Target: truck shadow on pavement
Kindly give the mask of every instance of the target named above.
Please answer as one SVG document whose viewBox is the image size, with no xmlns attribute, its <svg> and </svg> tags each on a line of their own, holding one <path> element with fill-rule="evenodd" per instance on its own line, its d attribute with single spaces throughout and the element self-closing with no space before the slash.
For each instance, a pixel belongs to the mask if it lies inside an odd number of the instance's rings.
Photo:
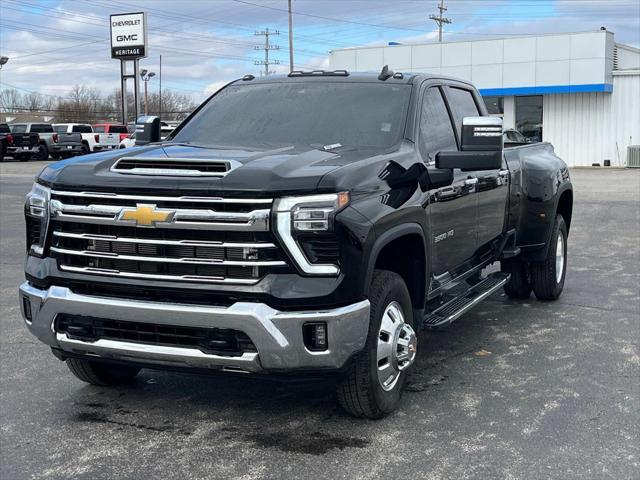
<svg viewBox="0 0 640 480">
<path fill-rule="evenodd" d="M 181 374 L 144 369 L 132 383 L 114 388 L 86 386 L 73 390 L 65 403 L 65 414 L 79 428 L 99 428 L 143 432 L 152 435 L 167 434 L 177 438 L 195 435 L 213 442 L 238 441 L 257 448 L 268 447 L 287 452 L 321 455 L 333 449 L 364 448 L 371 443 L 371 422 L 351 418 L 339 408 L 334 391 L 336 379 L 287 382 L 263 379 L 253 376 Z M 483 312 L 472 312 L 445 331 L 420 333 L 420 344 L 423 348 L 408 380 L 400 410 L 378 423 L 390 426 L 394 423 L 393 417 L 406 415 L 403 411 L 417 404 L 437 404 L 447 396 L 456 395 L 455 389 L 464 389 L 464 382 L 450 382 L 450 377 L 467 368 L 469 357 L 476 359 L 492 354 L 484 346 L 492 341 L 490 325 L 509 330 L 516 337 L 520 327 L 502 311 L 520 307 L 518 303 L 498 299 L 486 303 L 490 321 Z"/>
</svg>

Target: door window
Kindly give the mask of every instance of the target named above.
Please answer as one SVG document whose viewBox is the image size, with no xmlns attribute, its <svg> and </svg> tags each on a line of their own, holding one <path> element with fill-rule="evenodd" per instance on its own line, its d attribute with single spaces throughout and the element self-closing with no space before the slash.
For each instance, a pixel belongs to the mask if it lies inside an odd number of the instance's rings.
<svg viewBox="0 0 640 480">
<path fill-rule="evenodd" d="M 435 158 L 435 154 L 441 151 L 453 151 L 457 150 L 456 140 L 452 126 L 450 117 L 443 98 L 441 91 L 438 87 L 433 87 L 426 90 L 423 97 L 421 112 L 419 134 L 419 144 L 420 150 L 424 158 L 430 160 Z"/>
<path fill-rule="evenodd" d="M 464 117 L 479 116 L 479 111 L 474 99 L 471 91 L 454 87 L 449 87 L 447 90 L 447 97 L 449 101 L 454 119 L 455 126 L 457 130 L 459 138 L 461 138 L 462 123 Z"/>
<path fill-rule="evenodd" d="M 515 107 L 516 129 L 532 142 L 541 142 L 543 137 L 543 96 L 521 96 L 515 98 Z"/>
</svg>

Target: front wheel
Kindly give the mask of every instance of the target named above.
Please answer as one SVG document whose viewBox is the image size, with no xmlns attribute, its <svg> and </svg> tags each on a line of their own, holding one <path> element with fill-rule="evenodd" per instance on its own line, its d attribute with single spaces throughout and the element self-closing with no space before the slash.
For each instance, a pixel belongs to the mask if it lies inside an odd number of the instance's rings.
<svg viewBox="0 0 640 480">
<path fill-rule="evenodd" d="M 141 369 L 137 367 L 93 361 L 83 359 L 69 358 L 65 362 L 72 373 L 79 379 L 89 384 L 101 386 L 111 386 L 121 384 L 131 380 L 138 374 Z"/>
<path fill-rule="evenodd" d="M 540 262 L 531 263 L 531 283 L 536 297 L 540 300 L 556 300 L 561 294 L 563 290 L 566 275 L 567 261 L 567 238 L 568 236 L 566 224 L 562 215 L 558 214 L 556 217 L 546 258 Z"/>
<path fill-rule="evenodd" d="M 337 391 L 339 403 L 345 411 L 356 417 L 375 419 L 383 417 L 398 407 L 408 370 L 415 360 L 417 348 L 417 337 L 413 328 L 412 307 L 409 292 L 403 279 L 397 273 L 381 270 L 375 270 L 369 297 L 371 305 L 368 336 L 364 350 L 354 359 Z"/>
</svg>

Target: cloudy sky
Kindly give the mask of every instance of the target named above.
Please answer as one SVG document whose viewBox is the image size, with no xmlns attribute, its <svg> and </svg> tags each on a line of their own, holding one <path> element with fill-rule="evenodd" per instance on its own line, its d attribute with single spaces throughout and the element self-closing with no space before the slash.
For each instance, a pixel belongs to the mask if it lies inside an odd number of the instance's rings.
<svg viewBox="0 0 640 480">
<path fill-rule="evenodd" d="M 111 92 L 119 85 L 119 64 L 110 58 L 108 14 L 141 11 L 147 12 L 149 29 L 149 57 L 141 61 L 142 67 L 158 72 L 159 54 L 163 59 L 163 87 L 189 94 L 198 102 L 227 81 L 247 73 L 258 74 L 261 67 L 254 65 L 254 61 L 262 59 L 262 53 L 253 47 L 265 39 L 254 35 L 255 30 L 274 29 L 282 33 L 272 41 L 282 47 L 272 55 L 283 63 L 275 70 L 286 71 L 288 67 L 288 51 L 287 0 L 1 0 L 0 5 L 0 54 L 11 58 L 0 72 L 0 87 L 34 91 L 50 95 L 65 95 L 74 84 L 83 84 Z M 436 26 L 428 17 L 436 11 L 438 0 L 293 0 L 296 67 L 303 69 L 320 68 L 327 64 L 328 50 L 368 44 L 431 42 L 437 37 Z M 615 32 L 617 41 L 640 47 L 640 0 L 447 0 L 447 16 L 454 22 L 445 28 L 445 41 L 454 41 L 539 33 L 592 31 L 604 26 Z M 149 88 L 158 88 L 156 78 Z"/>
</svg>

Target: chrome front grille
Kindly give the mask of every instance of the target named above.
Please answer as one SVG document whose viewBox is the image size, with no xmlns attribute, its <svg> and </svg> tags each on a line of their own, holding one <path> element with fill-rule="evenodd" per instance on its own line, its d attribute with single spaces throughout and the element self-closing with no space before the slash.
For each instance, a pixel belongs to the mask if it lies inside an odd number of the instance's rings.
<svg viewBox="0 0 640 480">
<path fill-rule="evenodd" d="M 266 273 L 290 271 L 285 258 L 268 228 L 272 199 L 239 199 L 193 196 L 154 196 L 124 195 L 96 192 L 51 191 L 50 255 L 56 259 L 61 270 L 101 275 L 191 282 L 256 284 Z"/>
</svg>

